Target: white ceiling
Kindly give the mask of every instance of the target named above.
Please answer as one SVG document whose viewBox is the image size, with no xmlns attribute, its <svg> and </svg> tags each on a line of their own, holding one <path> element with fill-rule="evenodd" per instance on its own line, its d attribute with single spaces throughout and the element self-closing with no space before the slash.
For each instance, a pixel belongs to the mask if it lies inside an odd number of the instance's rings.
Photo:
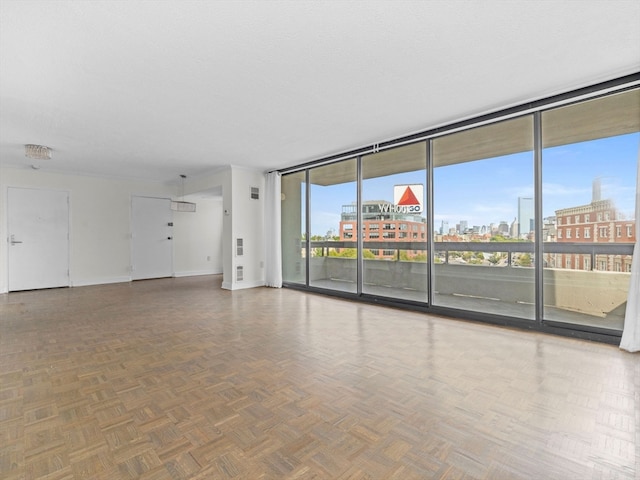
<svg viewBox="0 0 640 480">
<path fill-rule="evenodd" d="M 28 168 L 34 161 L 24 157 L 24 143 L 42 144 L 53 148 L 53 159 L 39 163 L 43 170 L 173 181 L 182 173 L 192 177 L 229 164 L 268 170 L 300 163 L 640 71 L 640 3 L 636 0 L 475 1 L 449 0 L 411 1 L 346 1 L 66 0 L 0 0 L 0 163 Z"/>
</svg>

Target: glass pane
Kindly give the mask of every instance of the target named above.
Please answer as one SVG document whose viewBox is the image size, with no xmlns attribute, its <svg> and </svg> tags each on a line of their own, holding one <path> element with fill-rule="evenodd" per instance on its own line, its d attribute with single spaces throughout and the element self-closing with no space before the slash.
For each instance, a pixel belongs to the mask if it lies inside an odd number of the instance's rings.
<svg viewBox="0 0 640 480">
<path fill-rule="evenodd" d="M 529 319 L 535 319 L 535 274 L 533 265 L 534 239 L 534 179 L 533 124 L 531 115 L 449 135 L 433 140 L 434 187 L 434 296 L 432 303 L 440 306 Z"/>
<path fill-rule="evenodd" d="M 310 233 L 309 282 L 311 286 L 357 293 L 357 222 L 355 218 L 350 222 L 352 229 L 349 235 L 345 234 L 341 236 L 340 228 L 341 216 L 356 209 L 357 193 L 356 185 L 357 175 L 357 159 L 353 159 L 315 168 L 310 170 Z"/>
<path fill-rule="evenodd" d="M 635 215 L 636 173 L 640 143 L 640 90 L 634 90 L 544 112 L 542 118 L 543 140 L 543 156 L 544 272 L 544 319 L 616 330 L 622 330 L 628 292 L 635 234 Z"/>
<path fill-rule="evenodd" d="M 305 242 L 306 218 L 306 192 L 305 171 L 283 175 L 281 181 L 281 221 L 282 255 L 283 282 L 306 284 Z"/>
<path fill-rule="evenodd" d="M 362 202 L 363 263 L 364 267 L 362 292 L 377 295 L 423 302 L 428 300 L 427 282 L 426 163 L 426 144 L 422 142 L 362 157 Z M 343 218 L 340 229 L 351 228 L 351 218 Z"/>
</svg>

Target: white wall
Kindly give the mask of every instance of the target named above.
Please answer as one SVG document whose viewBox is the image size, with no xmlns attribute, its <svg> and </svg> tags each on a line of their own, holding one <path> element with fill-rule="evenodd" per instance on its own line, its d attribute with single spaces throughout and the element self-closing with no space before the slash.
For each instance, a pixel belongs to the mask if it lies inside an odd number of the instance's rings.
<svg viewBox="0 0 640 480">
<path fill-rule="evenodd" d="M 177 188 L 155 182 L 102 178 L 77 175 L 67 175 L 37 170 L 0 167 L 0 246 L 0 293 L 6 292 L 8 287 L 7 254 L 7 187 L 26 187 L 68 191 L 70 195 L 70 280 L 72 286 L 130 281 L 131 252 L 130 235 L 131 226 L 130 213 L 132 195 L 154 196 L 168 198 L 176 196 Z M 200 245 L 196 247 L 198 259 L 191 259 L 187 239 L 197 239 L 200 235 L 187 233 L 192 226 L 185 222 L 179 227 L 182 231 L 178 247 L 174 247 L 174 268 L 180 272 L 214 270 L 223 264 L 220 251 L 213 240 L 210 252 Z M 214 175 L 201 180 L 202 189 L 220 184 L 220 175 Z M 213 257 L 210 262 L 198 262 L 203 254 Z M 213 228 L 217 220 L 214 214 L 213 225 L 204 228 Z"/>
<path fill-rule="evenodd" d="M 221 187 L 222 191 L 222 205 L 223 209 L 222 230 L 222 255 L 223 287 L 232 283 L 232 250 L 231 246 L 232 228 L 231 214 L 232 196 L 232 170 L 230 166 L 225 166 L 210 174 L 198 177 L 189 178 L 185 186 L 186 193 L 191 194 L 208 190 L 213 187 Z"/>
<path fill-rule="evenodd" d="M 174 225 L 173 230 L 174 264 L 175 276 L 186 276 L 223 273 L 222 256 L 223 221 L 223 198 L 204 198 L 197 196 L 186 196 L 184 200 L 196 203 L 196 212 L 191 213 L 183 212 L 175 212 L 173 218 Z"/>
<path fill-rule="evenodd" d="M 264 197 L 265 177 L 263 172 L 239 167 L 231 167 L 231 178 L 232 192 L 229 216 L 231 220 L 231 234 L 229 239 L 232 249 L 230 260 L 230 268 L 231 276 L 224 276 L 222 287 L 232 290 L 255 287 L 265 285 L 264 266 Z M 237 238 L 242 238 L 244 245 L 242 256 L 237 256 L 235 247 Z M 236 277 L 236 267 L 242 265 L 244 270 L 243 280 L 239 282 Z M 251 199 L 251 187 L 259 187 L 259 200 Z"/>
<path fill-rule="evenodd" d="M 222 256 L 223 278 L 222 287 L 231 290 L 250 288 L 264 285 L 264 196 L 265 176 L 262 171 L 234 166 L 225 166 L 208 176 L 190 178 L 185 188 L 187 193 L 191 194 L 205 190 L 214 186 L 222 186 L 223 208 L 223 221 Z M 237 238 L 244 238 L 244 254 L 241 258 L 235 255 L 235 243 Z M 260 200 L 254 200 L 250 199 L 250 190 L 251 186 L 260 188 Z M 238 282 L 236 278 L 236 268 L 240 264 L 244 267 L 244 281 Z"/>
</svg>

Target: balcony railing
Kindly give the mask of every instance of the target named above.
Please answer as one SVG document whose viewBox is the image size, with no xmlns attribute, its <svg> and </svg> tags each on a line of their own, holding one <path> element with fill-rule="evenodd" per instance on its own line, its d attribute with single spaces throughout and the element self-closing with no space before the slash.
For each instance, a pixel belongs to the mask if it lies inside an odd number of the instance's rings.
<svg viewBox="0 0 640 480">
<path fill-rule="evenodd" d="M 434 242 L 434 252 L 442 259 L 443 263 L 450 263 L 450 253 L 458 252 L 506 253 L 506 266 L 513 266 L 513 255 L 524 253 L 534 254 L 534 242 Z M 596 255 L 633 255 L 634 243 L 595 243 L 543 242 L 543 254 L 570 254 L 589 255 L 591 259 L 589 264 L 591 270 L 596 264 L 595 259 Z M 377 242 L 363 242 L 363 249 L 384 250 L 392 250 L 396 252 L 395 260 L 400 260 L 400 251 L 427 251 L 428 242 L 407 241 L 395 242 L 375 241 Z M 310 247 L 312 251 L 321 252 L 321 256 L 329 256 L 330 250 L 343 249 L 356 249 L 357 243 L 353 241 L 310 241 Z"/>
<path fill-rule="evenodd" d="M 526 253 L 533 257 L 534 242 L 435 242 L 434 291 L 435 298 L 430 300 L 433 304 L 531 318 L 535 301 L 534 272 L 533 267 L 523 267 L 519 256 Z M 545 313 L 547 319 L 591 325 L 618 330 L 622 328 L 625 304 L 628 291 L 629 273 L 597 270 L 592 269 L 596 262 L 591 260 L 589 270 L 545 267 L 543 276 Z M 405 250 L 426 252 L 427 242 L 364 242 L 364 249 L 392 250 L 396 252 L 395 260 L 365 259 L 363 279 L 368 289 L 372 289 L 384 296 L 410 299 L 423 302 L 427 302 L 427 264 L 423 261 L 399 261 L 399 252 Z M 342 283 L 352 285 L 355 279 L 356 262 L 351 258 L 328 256 L 330 249 L 356 249 L 356 242 L 314 241 L 310 245 L 315 255 L 310 259 L 309 278 L 313 285 L 340 289 Z M 632 256 L 634 251 L 634 244 L 597 244 L 544 242 L 542 254 L 575 254 L 592 256 Z M 485 260 L 481 264 L 463 263 L 458 255 L 465 252 L 503 254 L 500 264 L 491 264 Z"/>
</svg>

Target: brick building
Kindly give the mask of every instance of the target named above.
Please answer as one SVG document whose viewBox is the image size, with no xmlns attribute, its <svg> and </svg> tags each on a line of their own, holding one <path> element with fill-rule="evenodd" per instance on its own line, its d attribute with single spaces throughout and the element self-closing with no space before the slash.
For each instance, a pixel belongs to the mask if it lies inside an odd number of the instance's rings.
<svg viewBox="0 0 640 480">
<path fill-rule="evenodd" d="M 418 214 L 410 213 L 388 201 L 381 200 L 377 201 L 363 201 L 362 228 L 363 242 L 383 242 L 387 243 L 406 242 L 426 242 L 426 219 Z M 357 241 L 357 205 L 351 204 L 342 206 L 341 219 L 339 229 L 339 236 L 341 241 Z M 397 254 L 397 249 L 385 248 L 382 244 L 380 249 L 367 248 L 378 259 L 393 259 Z M 403 250 L 409 258 L 426 252 L 417 250 Z"/>
<path fill-rule="evenodd" d="M 585 205 L 556 210 L 557 224 L 556 223 L 557 234 L 556 241 L 562 243 L 635 243 L 635 221 L 631 219 L 625 219 L 617 209 L 613 201 L 609 199 L 601 199 L 600 181 L 596 180 L 593 185 L 592 203 Z M 597 255 L 593 257 L 588 254 L 553 254 L 547 259 L 550 265 L 556 268 L 564 268 L 582 270 L 594 270 L 618 272 L 631 272 L 632 255 Z"/>
</svg>

